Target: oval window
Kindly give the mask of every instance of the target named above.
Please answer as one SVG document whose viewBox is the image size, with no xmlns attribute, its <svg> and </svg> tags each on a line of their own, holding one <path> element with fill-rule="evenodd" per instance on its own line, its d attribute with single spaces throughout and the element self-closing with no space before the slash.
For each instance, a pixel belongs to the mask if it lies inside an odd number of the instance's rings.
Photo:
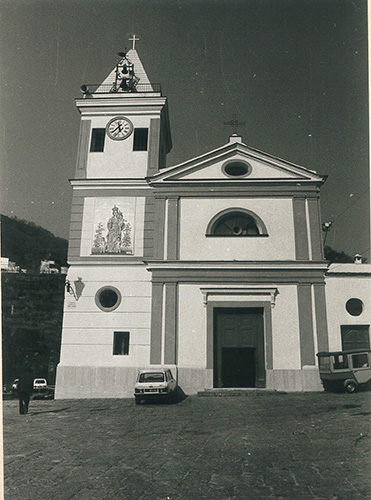
<svg viewBox="0 0 371 500">
<path fill-rule="evenodd" d="M 121 301 L 121 294 L 117 288 L 109 286 L 107 286 L 102 288 L 96 293 L 95 300 L 97 306 L 102 310 L 107 312 L 115 310 L 119 305 Z"/>
<path fill-rule="evenodd" d="M 223 170 L 225 174 L 231 177 L 242 177 L 248 175 L 251 171 L 251 167 L 249 164 L 239 161 L 233 161 L 223 166 Z"/>
<path fill-rule="evenodd" d="M 363 303 L 360 299 L 354 298 L 350 299 L 346 302 L 346 309 L 349 314 L 353 316 L 359 316 L 363 311 Z"/>
</svg>

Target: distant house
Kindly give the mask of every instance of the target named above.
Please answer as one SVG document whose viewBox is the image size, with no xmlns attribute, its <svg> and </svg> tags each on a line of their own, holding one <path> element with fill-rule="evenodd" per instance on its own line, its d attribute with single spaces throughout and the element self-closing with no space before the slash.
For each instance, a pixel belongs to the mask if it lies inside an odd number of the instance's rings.
<svg viewBox="0 0 371 500">
<path fill-rule="evenodd" d="M 10 261 L 8 257 L 1 257 L 1 271 L 12 272 L 16 273 L 19 272 L 20 272 L 20 267 L 15 264 L 17 263 Z M 26 272 L 26 270 L 22 269 L 22 272 Z"/>
<path fill-rule="evenodd" d="M 55 263 L 55 261 L 49 260 L 43 260 L 41 261 L 40 270 L 40 274 L 59 274 L 60 272 L 59 268 Z"/>
<path fill-rule="evenodd" d="M 1 257 L 1 270 L 8 270 L 9 262 L 9 258 L 5 257 Z"/>
</svg>

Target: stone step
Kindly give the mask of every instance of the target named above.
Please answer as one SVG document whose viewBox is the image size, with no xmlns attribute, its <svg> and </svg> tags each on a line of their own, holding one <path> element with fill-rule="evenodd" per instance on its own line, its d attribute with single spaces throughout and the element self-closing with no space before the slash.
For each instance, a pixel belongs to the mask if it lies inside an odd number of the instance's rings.
<svg viewBox="0 0 371 500">
<path fill-rule="evenodd" d="M 253 393 L 257 394 L 262 393 L 266 393 L 268 390 L 264 388 L 217 388 L 213 389 L 206 389 L 197 393 L 197 396 L 202 397 L 226 397 L 243 396 L 247 396 Z M 274 391 L 268 391 L 271 392 L 276 392 Z"/>
</svg>

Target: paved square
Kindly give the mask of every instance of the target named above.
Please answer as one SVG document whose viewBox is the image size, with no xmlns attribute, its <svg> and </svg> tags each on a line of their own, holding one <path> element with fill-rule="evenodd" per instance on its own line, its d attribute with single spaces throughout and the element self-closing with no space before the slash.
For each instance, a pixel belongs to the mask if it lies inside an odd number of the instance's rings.
<svg viewBox="0 0 371 500">
<path fill-rule="evenodd" d="M 275 393 L 250 391 L 246 396 L 220 397 L 190 397 L 177 404 L 148 404 L 136 406 L 133 400 L 85 400 L 31 401 L 29 415 L 19 416 L 16 399 L 4 402 L 5 500 L 126 500 L 277 499 L 314 499 L 349 500 L 370 498 L 370 418 L 371 412 L 370 393 L 344 394 L 320 393 Z"/>
</svg>

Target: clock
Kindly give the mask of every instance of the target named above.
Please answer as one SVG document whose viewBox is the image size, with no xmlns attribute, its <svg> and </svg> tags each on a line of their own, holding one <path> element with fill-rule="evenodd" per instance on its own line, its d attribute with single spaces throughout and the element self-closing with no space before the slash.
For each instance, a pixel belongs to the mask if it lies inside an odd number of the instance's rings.
<svg viewBox="0 0 371 500">
<path fill-rule="evenodd" d="M 123 140 L 130 136 L 133 131 L 133 125 L 131 121 L 127 118 L 123 117 L 115 117 L 109 121 L 106 127 L 106 131 L 108 136 L 114 140 Z"/>
</svg>

